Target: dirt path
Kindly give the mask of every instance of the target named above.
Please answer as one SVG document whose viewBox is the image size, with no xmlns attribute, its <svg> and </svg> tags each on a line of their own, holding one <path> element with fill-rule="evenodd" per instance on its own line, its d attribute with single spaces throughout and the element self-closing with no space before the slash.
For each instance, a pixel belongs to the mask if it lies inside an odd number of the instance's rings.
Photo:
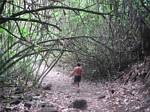
<svg viewBox="0 0 150 112">
<path fill-rule="evenodd" d="M 44 82 L 47 83 L 51 83 L 53 85 L 52 90 L 53 94 L 52 96 L 48 96 L 51 97 L 48 99 L 52 99 L 63 108 L 65 108 L 69 106 L 71 102 L 77 99 L 85 99 L 87 101 L 88 105 L 88 110 L 84 110 L 86 111 L 99 112 L 103 112 L 103 107 L 105 107 L 103 100 L 99 100 L 99 97 L 106 95 L 106 88 L 105 90 L 102 84 L 99 84 L 97 85 L 82 81 L 81 83 L 80 92 L 81 93 L 77 93 L 76 88 L 76 87 L 71 84 L 73 81 L 71 77 L 69 77 L 69 74 L 57 69 L 53 69 L 45 79 Z"/>
<path fill-rule="evenodd" d="M 46 84 L 52 83 L 52 89 L 51 91 L 47 91 L 44 100 L 48 102 L 50 102 L 57 106 L 59 111 L 62 112 L 131 112 L 140 108 L 143 104 L 144 99 L 143 98 L 144 93 L 141 93 L 139 87 L 140 89 L 143 85 L 139 82 L 134 83 L 130 83 L 126 85 L 122 85 L 118 83 L 108 83 L 108 85 L 99 83 L 97 85 L 83 81 L 81 82 L 80 93 L 77 93 L 75 87 L 71 85 L 72 81 L 72 80 L 69 76 L 69 74 L 64 72 L 64 71 L 59 68 L 60 69 L 54 69 L 45 77 L 44 82 Z M 70 108 L 67 107 L 76 99 L 83 99 L 87 101 L 88 108 L 86 110 L 82 110 L 82 111 Z"/>
</svg>

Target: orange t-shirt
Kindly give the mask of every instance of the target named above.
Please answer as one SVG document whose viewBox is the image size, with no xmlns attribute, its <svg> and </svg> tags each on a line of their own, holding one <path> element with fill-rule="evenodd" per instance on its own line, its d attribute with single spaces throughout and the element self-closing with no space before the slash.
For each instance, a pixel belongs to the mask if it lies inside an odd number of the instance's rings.
<svg viewBox="0 0 150 112">
<path fill-rule="evenodd" d="M 74 70 L 74 75 L 77 76 L 81 76 L 83 72 L 83 71 L 82 67 L 75 67 Z"/>
</svg>

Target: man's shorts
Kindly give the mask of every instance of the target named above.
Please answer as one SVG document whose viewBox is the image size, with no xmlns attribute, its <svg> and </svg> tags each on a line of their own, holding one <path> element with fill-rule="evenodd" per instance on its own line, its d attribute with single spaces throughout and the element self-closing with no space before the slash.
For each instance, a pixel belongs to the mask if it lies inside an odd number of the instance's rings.
<svg viewBox="0 0 150 112">
<path fill-rule="evenodd" d="M 74 79 L 74 83 L 82 81 L 81 80 L 81 76 L 75 76 Z"/>
</svg>

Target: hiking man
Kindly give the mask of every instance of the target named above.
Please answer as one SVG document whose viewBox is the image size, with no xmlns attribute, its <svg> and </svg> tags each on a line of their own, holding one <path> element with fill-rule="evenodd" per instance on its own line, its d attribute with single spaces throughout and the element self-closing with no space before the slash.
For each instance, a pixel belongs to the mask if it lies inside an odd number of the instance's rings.
<svg viewBox="0 0 150 112">
<path fill-rule="evenodd" d="M 84 73 L 84 71 L 79 62 L 75 68 L 74 66 L 74 69 L 72 73 L 71 72 L 71 76 L 74 76 L 74 83 L 72 84 L 77 84 L 78 90 L 77 92 L 79 92 L 79 89 L 81 78 Z"/>
</svg>

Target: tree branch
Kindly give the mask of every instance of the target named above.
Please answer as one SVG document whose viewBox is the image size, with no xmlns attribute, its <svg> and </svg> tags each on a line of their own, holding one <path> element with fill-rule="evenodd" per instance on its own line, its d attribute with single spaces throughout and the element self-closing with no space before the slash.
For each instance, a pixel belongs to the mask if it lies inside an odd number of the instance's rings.
<svg viewBox="0 0 150 112">
<path fill-rule="evenodd" d="M 32 44 L 32 43 L 25 39 L 26 38 L 21 38 L 11 32 L 7 29 L 1 26 L 0 27 L 1 28 L 5 30 L 5 31 L 17 39 L 21 41 L 20 42 L 24 45 L 28 46 Z"/>
<path fill-rule="evenodd" d="M 75 11 L 80 11 L 93 14 L 100 15 L 105 18 L 105 15 L 109 15 L 111 13 L 103 13 L 92 11 L 87 10 L 83 9 L 70 7 L 62 6 L 46 6 L 41 8 L 30 10 L 24 10 L 10 16 L 11 17 L 16 17 L 21 15 L 30 13 L 37 12 L 45 10 L 54 9 L 63 9 Z"/>
<path fill-rule="evenodd" d="M 45 22 L 38 20 L 32 19 L 20 18 L 10 17 L 6 17 L 4 18 L 0 18 L 0 24 L 4 23 L 10 20 L 19 21 L 33 22 L 39 23 L 42 24 L 50 25 L 50 26 L 54 27 L 60 31 L 62 30 L 56 25 Z"/>
</svg>

